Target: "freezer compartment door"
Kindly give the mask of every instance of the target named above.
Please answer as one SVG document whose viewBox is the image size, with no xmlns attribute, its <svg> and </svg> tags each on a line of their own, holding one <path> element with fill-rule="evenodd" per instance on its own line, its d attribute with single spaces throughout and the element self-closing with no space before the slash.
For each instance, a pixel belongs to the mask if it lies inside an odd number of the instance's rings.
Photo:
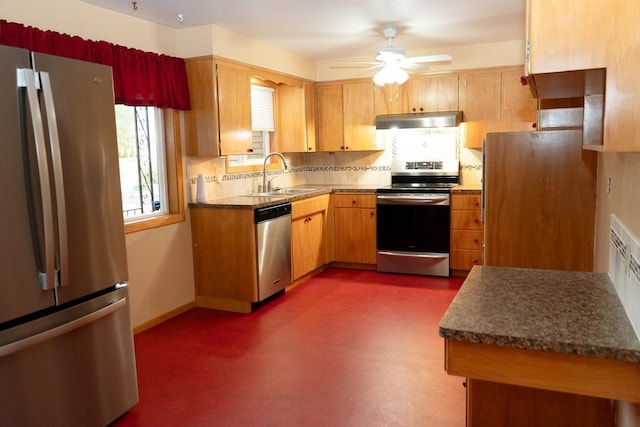
<svg viewBox="0 0 640 427">
<path fill-rule="evenodd" d="M 99 297 L 39 319 L 0 332 L 0 402 L 2 425 L 54 426 L 72 426 L 107 425 L 137 403 L 138 397 L 133 341 L 129 310 L 127 287 L 122 287 Z"/>
</svg>

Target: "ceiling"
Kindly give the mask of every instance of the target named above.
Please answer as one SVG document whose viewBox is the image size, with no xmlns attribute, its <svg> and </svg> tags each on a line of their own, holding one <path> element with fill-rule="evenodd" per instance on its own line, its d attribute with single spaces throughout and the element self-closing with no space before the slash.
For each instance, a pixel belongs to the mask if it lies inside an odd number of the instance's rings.
<svg viewBox="0 0 640 427">
<path fill-rule="evenodd" d="M 396 27 L 399 32 L 392 45 L 411 51 L 524 39 L 524 0 L 285 0 L 138 0 L 134 2 L 127 0 L 81 0 L 95 5 L 177 29 L 212 24 L 228 29 L 315 60 L 323 60 L 372 55 L 388 44 L 381 31 L 388 27 Z"/>
</svg>

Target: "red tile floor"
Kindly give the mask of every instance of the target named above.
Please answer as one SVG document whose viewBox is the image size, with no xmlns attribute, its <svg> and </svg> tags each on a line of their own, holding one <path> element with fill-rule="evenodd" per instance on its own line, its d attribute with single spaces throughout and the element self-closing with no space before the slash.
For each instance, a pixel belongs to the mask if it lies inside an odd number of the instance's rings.
<svg viewBox="0 0 640 427">
<path fill-rule="evenodd" d="M 448 376 L 444 371 L 443 341 L 438 334 L 438 323 L 462 283 L 461 278 L 442 278 L 389 274 L 361 270 L 329 269 L 286 293 L 275 298 L 247 315 L 196 308 L 135 336 L 140 403 L 113 424 L 118 427 L 133 426 L 415 426 L 463 427 L 465 420 L 465 394 L 461 378 Z"/>
</svg>

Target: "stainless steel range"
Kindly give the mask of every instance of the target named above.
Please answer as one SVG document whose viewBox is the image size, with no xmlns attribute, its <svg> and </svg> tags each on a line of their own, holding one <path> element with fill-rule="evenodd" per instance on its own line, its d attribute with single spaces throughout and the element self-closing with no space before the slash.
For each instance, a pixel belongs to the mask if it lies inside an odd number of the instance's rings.
<svg viewBox="0 0 640 427">
<path fill-rule="evenodd" d="M 377 189 L 377 271 L 425 275 L 450 276 L 449 258 L 450 246 L 450 189 L 459 183 L 459 163 L 457 159 L 440 159 L 436 160 L 393 160 L 391 167 L 391 186 Z"/>
</svg>

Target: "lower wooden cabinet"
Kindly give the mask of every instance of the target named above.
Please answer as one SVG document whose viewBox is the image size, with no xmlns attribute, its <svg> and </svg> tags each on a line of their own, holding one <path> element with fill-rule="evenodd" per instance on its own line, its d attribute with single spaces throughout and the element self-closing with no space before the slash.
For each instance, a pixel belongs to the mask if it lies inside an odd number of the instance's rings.
<svg viewBox="0 0 640 427">
<path fill-rule="evenodd" d="M 450 266 L 451 270 L 464 272 L 468 272 L 474 265 L 483 265 L 483 242 L 484 238 L 483 225 L 481 218 L 481 194 L 479 192 L 451 193 L 451 245 Z"/>
<path fill-rule="evenodd" d="M 335 261 L 349 263 L 376 264 L 376 199 L 374 193 L 339 193 L 333 195 L 334 215 L 334 233 Z"/>
<path fill-rule="evenodd" d="M 536 427 L 560 426 L 565 427 L 611 427 L 615 425 L 612 401 L 608 399 L 552 391 L 472 379 L 468 379 L 466 383 L 467 389 L 467 427 L 474 427 L 521 426 Z"/>
<path fill-rule="evenodd" d="M 292 263 L 293 281 L 328 263 L 327 246 L 327 238 L 329 203 L 330 194 L 299 200 L 292 203 L 292 227 L 291 231 L 292 249 Z"/>
<path fill-rule="evenodd" d="M 253 209 L 190 208 L 194 266 L 195 298 L 197 306 L 240 312 L 250 312 L 252 302 L 257 301 L 257 281 L 258 274 L 255 260 L 256 248 Z"/>
</svg>

